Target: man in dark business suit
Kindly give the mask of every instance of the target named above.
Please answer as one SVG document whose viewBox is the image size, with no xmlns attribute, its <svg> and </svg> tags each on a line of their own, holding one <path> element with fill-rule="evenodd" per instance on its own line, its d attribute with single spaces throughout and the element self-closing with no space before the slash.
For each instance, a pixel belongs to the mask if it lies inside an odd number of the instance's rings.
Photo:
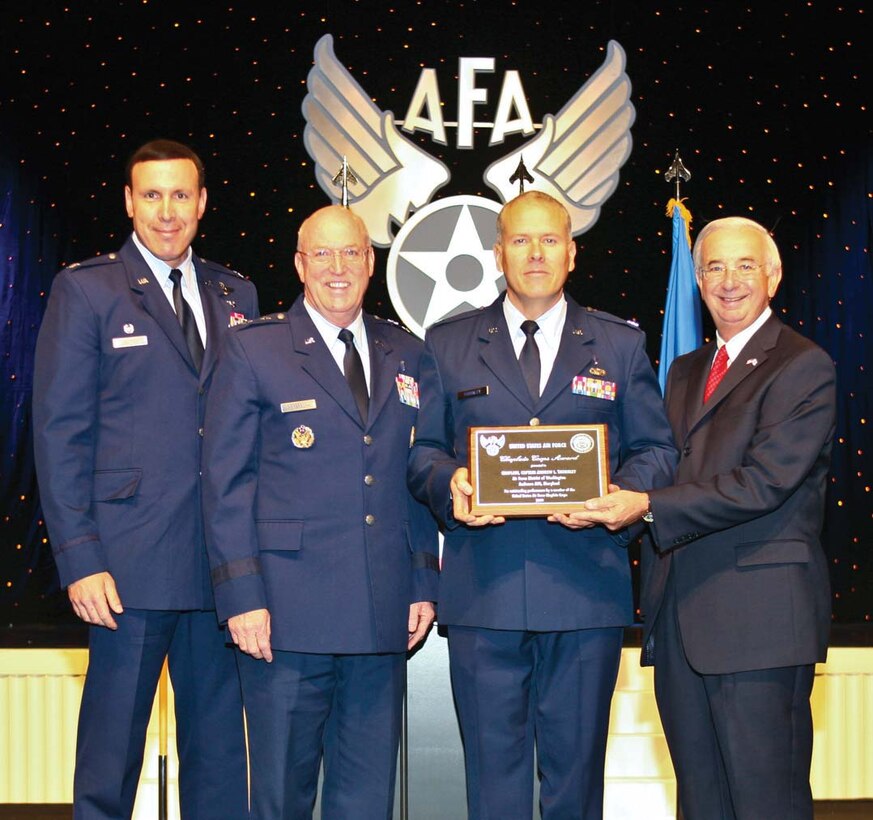
<svg viewBox="0 0 873 820">
<path fill-rule="evenodd" d="M 545 194 L 529 191 L 506 204 L 499 217 L 495 256 L 508 290 L 489 307 L 443 321 L 428 330 L 422 364 L 422 402 L 409 469 L 410 485 L 446 528 L 439 601 L 440 622 L 448 626 L 451 675 L 464 740 L 469 817 L 520 820 L 531 817 L 535 743 L 541 780 L 540 798 L 542 818 L 601 818 L 604 762 L 610 704 L 618 669 L 624 626 L 633 620 L 626 531 L 616 535 L 565 515 L 509 520 L 469 513 L 468 428 L 474 426 L 602 423 L 608 427 L 609 467 L 614 482 L 633 489 L 667 485 L 677 460 L 657 383 L 645 351 L 644 336 L 637 327 L 591 308 L 581 308 L 563 292 L 576 256 L 568 214 L 561 204 Z M 519 360 L 535 353 L 536 372 L 528 385 Z"/>
<path fill-rule="evenodd" d="M 347 208 L 331 205 L 312 214 L 300 228 L 295 264 L 305 292 L 289 310 L 238 328 L 227 336 L 207 411 L 204 484 L 208 543 L 218 612 L 237 644 L 249 735 L 253 816 L 262 820 L 311 818 L 321 761 L 325 764 L 320 816 L 326 820 L 373 820 L 391 817 L 405 678 L 406 652 L 422 640 L 433 622 L 437 575 L 437 529 L 428 509 L 411 498 L 405 483 L 406 459 L 419 400 L 418 372 L 421 343 L 398 325 L 363 314 L 362 304 L 375 262 L 364 223 Z"/>
<path fill-rule="evenodd" d="M 675 486 L 646 493 L 618 492 L 588 503 L 589 513 L 613 528 L 645 516 L 656 548 L 643 550 L 644 662 L 654 662 L 656 695 L 677 778 L 680 803 L 685 820 L 720 818 L 785 818 L 810 820 L 813 816 L 809 777 L 813 735 L 809 700 L 817 661 L 825 661 L 830 619 L 829 573 L 820 541 L 827 473 L 835 424 L 835 370 L 828 354 L 781 323 L 768 306 L 783 276 L 778 249 L 765 229 L 751 220 L 735 217 L 711 221 L 701 232 L 693 249 L 698 285 L 717 328 L 717 340 L 673 362 L 667 385 L 668 414 L 681 455 Z"/>
<path fill-rule="evenodd" d="M 167 656 L 175 697 L 181 816 L 186 820 L 238 820 L 247 813 L 246 763 L 239 682 L 234 655 L 216 621 L 201 516 L 200 458 L 203 417 L 219 340 L 229 326 L 258 313 L 255 287 L 237 273 L 193 255 L 190 246 L 206 204 L 202 162 L 189 147 L 159 139 L 142 146 L 128 162 L 125 201 L 134 231 L 120 251 L 70 266 L 55 278 L 37 343 L 33 403 L 36 460 L 42 504 L 60 576 L 77 615 L 89 625 L 89 664 L 80 712 L 74 787 L 74 812 L 77 820 L 129 818 L 132 813 L 153 699 L 164 660 Z"/>
</svg>

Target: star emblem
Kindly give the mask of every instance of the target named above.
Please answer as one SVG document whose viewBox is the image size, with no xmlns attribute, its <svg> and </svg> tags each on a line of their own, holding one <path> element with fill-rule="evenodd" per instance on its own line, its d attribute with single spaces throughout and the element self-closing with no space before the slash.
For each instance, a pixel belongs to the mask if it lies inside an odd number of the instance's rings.
<svg viewBox="0 0 873 820">
<path fill-rule="evenodd" d="M 472 196 L 457 196 L 443 199 L 422 208 L 401 228 L 390 251 L 388 266 L 388 283 L 392 301 L 405 323 L 420 336 L 424 336 L 424 330 L 437 321 L 464 311 L 491 304 L 505 287 L 503 276 L 497 268 L 492 248 L 496 234 L 496 217 L 501 205 L 486 199 Z"/>
</svg>

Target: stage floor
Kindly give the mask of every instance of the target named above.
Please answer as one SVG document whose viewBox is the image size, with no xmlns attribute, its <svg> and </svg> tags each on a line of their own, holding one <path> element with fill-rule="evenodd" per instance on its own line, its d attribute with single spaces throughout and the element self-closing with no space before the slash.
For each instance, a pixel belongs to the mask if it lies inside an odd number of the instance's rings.
<svg viewBox="0 0 873 820">
<path fill-rule="evenodd" d="M 869 820 L 873 815 L 873 801 L 865 800 L 857 801 L 820 801 L 815 804 L 814 816 L 815 820 Z M 72 820 L 72 807 L 68 805 L 24 805 L 0 804 L 0 820 Z M 463 820 L 463 818 L 445 818 L 445 820 Z"/>
</svg>

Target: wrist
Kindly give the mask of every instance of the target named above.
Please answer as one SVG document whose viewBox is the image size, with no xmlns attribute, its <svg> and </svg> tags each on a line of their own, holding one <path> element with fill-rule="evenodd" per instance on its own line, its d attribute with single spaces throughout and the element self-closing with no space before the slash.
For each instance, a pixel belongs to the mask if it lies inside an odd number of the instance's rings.
<svg viewBox="0 0 873 820">
<path fill-rule="evenodd" d="M 651 506 L 651 501 L 649 496 L 647 493 L 643 493 L 646 507 L 645 511 L 641 517 L 643 521 L 649 524 L 654 523 L 654 517 Z"/>
</svg>

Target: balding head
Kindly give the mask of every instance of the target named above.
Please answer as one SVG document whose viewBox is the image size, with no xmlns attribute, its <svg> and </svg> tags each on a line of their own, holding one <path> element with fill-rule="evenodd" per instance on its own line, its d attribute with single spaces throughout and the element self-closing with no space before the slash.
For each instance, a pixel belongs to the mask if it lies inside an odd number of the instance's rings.
<svg viewBox="0 0 873 820">
<path fill-rule="evenodd" d="M 317 210 L 302 223 L 298 232 L 297 250 L 308 250 L 307 246 L 318 246 L 318 242 L 313 242 L 312 238 L 313 234 L 318 235 L 325 231 L 339 232 L 348 237 L 345 243 L 363 248 L 370 247 L 369 233 L 363 220 L 349 209 L 338 205 L 330 205 Z"/>
<path fill-rule="evenodd" d="M 356 214 L 344 207 L 333 205 L 318 210 L 305 220 L 299 230 L 295 267 L 304 286 L 304 296 L 308 305 L 316 310 L 330 322 L 340 328 L 349 326 L 360 312 L 367 287 L 374 268 L 374 256 L 365 224 Z"/>
<path fill-rule="evenodd" d="M 549 210 L 554 209 L 554 212 L 566 226 L 566 235 L 569 240 L 571 233 L 571 221 L 569 213 L 563 204 L 549 194 L 539 191 L 530 191 L 521 194 L 510 200 L 503 206 L 497 218 L 497 243 L 501 243 L 507 218 L 516 209 L 525 205 L 536 205 Z"/>
</svg>

